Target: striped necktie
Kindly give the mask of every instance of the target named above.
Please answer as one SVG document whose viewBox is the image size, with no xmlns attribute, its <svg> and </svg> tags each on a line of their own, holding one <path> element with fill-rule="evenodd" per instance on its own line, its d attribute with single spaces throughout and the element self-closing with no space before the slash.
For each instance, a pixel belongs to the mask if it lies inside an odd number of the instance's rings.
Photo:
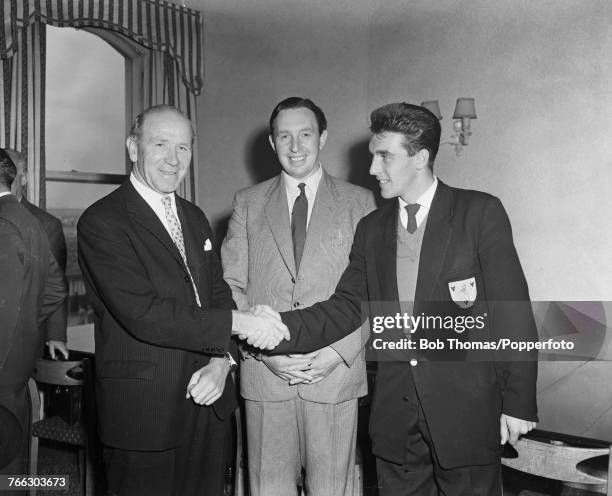
<svg viewBox="0 0 612 496">
<path fill-rule="evenodd" d="M 162 196 L 162 202 L 164 206 L 166 218 L 168 223 L 170 234 L 173 241 L 180 253 L 188 273 L 194 292 L 197 304 L 200 308 L 201 304 L 196 286 L 188 265 L 182 230 L 181 226 L 172 208 L 172 203 L 170 195 Z"/>
</svg>

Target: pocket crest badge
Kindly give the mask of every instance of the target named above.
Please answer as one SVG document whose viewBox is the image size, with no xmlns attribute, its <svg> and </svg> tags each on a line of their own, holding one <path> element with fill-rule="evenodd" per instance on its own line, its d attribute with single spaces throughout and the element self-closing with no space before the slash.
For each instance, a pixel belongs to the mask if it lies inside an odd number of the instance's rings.
<svg viewBox="0 0 612 496">
<path fill-rule="evenodd" d="M 449 292 L 452 299 L 459 307 L 466 309 L 472 307 L 477 297 L 477 287 L 475 277 L 469 277 L 471 278 L 456 281 L 452 281 L 448 283 Z"/>
</svg>

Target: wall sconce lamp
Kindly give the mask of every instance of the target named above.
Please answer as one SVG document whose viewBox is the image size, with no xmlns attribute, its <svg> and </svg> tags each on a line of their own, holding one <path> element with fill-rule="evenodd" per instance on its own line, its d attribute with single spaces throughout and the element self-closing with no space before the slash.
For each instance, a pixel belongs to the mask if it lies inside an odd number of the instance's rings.
<svg viewBox="0 0 612 496">
<path fill-rule="evenodd" d="M 470 128 L 470 120 L 478 118 L 476 117 L 474 98 L 458 98 L 456 102 L 453 118 L 453 126 L 454 134 L 447 139 L 441 141 L 440 145 L 445 144 L 454 145 L 457 157 L 461 152 L 463 147 L 467 145 L 469 137 L 472 134 Z M 421 103 L 421 106 L 429 110 L 441 121 L 442 117 L 439 107 L 438 100 L 433 101 L 425 101 Z"/>
</svg>

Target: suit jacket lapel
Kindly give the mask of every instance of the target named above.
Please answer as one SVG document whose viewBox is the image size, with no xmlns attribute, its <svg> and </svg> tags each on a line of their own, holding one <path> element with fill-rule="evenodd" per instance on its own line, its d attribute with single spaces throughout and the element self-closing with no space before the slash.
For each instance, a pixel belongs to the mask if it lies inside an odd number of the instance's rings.
<svg viewBox="0 0 612 496">
<path fill-rule="evenodd" d="M 382 221 L 379 233 L 376 237 L 374 259 L 376 263 L 376 272 L 378 276 L 381 299 L 384 301 L 392 301 L 394 302 L 399 300 L 397 280 L 397 235 L 398 207 L 397 200 L 395 199 L 384 203 L 380 208 L 380 212 Z"/>
<path fill-rule="evenodd" d="M 293 251 L 293 243 L 291 237 L 287 198 L 284 183 L 279 175 L 271 189 L 268 199 L 264 208 L 266 217 L 273 236 L 282 258 L 289 271 L 294 279 L 296 276 L 295 263 Z"/>
<path fill-rule="evenodd" d="M 432 301 L 442 268 L 452 231 L 451 225 L 453 194 L 451 189 L 439 180 L 439 182 L 428 214 L 420 256 L 415 301 Z"/>
<path fill-rule="evenodd" d="M 301 266 L 307 265 L 311 257 L 319 256 L 317 250 L 324 236 L 329 236 L 334 217 L 334 213 L 339 206 L 335 197 L 332 185 L 328 174 L 323 169 L 323 174 L 317 190 L 310 218 L 301 262 Z"/>
<path fill-rule="evenodd" d="M 181 266 L 185 271 L 185 266 L 179 251 L 166 229 L 155 213 L 133 187 L 128 179 L 123 185 L 126 208 L 128 214 L 134 222 L 138 224 L 155 236 Z"/>
</svg>

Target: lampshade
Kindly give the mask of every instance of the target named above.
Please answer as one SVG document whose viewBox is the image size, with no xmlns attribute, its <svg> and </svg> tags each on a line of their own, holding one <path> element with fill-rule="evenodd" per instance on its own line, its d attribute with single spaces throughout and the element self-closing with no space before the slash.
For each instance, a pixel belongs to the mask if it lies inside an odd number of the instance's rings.
<svg viewBox="0 0 612 496">
<path fill-rule="evenodd" d="M 440 110 L 438 100 L 433 100 L 435 101 L 425 101 L 421 103 L 421 106 L 425 108 L 434 114 L 438 119 L 438 120 L 442 120 L 442 116 Z"/>
<path fill-rule="evenodd" d="M 453 119 L 469 118 L 473 119 L 477 118 L 475 108 L 474 98 L 458 98 L 456 104 Z"/>
</svg>

